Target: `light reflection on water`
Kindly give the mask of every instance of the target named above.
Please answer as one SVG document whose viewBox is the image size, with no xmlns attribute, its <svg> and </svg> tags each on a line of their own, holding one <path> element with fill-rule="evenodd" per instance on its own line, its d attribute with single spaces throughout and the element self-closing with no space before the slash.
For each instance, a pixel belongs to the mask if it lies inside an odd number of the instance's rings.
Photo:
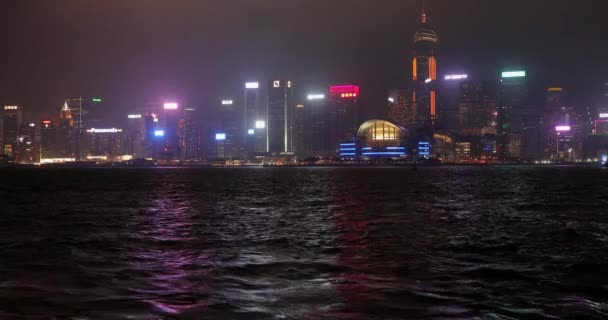
<svg viewBox="0 0 608 320">
<path fill-rule="evenodd" d="M 421 168 L 415 172 L 397 168 L 347 169 L 302 168 L 201 170 L 74 170 L 6 171 L 6 179 L 0 182 L 0 196 L 7 201 L 0 214 L 0 317 L 119 318 L 301 319 L 470 318 L 608 318 L 607 235 L 608 171 L 589 168 L 533 168 L 529 167 L 457 168 Z"/>
</svg>

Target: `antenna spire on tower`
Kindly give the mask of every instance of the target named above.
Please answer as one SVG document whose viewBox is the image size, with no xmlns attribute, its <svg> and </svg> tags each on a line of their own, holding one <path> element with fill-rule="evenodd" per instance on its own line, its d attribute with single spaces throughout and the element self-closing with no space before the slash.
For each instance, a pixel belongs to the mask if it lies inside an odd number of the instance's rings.
<svg viewBox="0 0 608 320">
<path fill-rule="evenodd" d="M 424 24 L 428 23 L 427 22 L 427 16 L 426 11 L 425 0 L 421 0 L 421 22 Z"/>
</svg>

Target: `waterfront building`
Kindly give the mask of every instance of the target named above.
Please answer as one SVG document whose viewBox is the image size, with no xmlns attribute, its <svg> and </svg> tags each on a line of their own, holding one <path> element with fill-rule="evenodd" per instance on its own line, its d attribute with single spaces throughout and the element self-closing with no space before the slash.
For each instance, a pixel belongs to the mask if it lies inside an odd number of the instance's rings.
<svg viewBox="0 0 608 320">
<path fill-rule="evenodd" d="M 500 92 L 500 101 L 498 113 L 498 156 L 501 161 L 514 160 L 520 160 L 522 156 L 522 131 L 529 122 L 524 119 L 528 113 L 525 106 L 526 90 L 526 71 L 519 70 L 513 71 L 506 71 L 502 73 Z"/>
<path fill-rule="evenodd" d="M 339 145 L 339 140 L 331 135 L 335 133 L 330 130 L 332 112 L 329 100 L 325 93 L 312 93 L 307 95 L 307 103 L 304 107 L 304 123 L 303 152 L 305 157 L 329 157 L 334 155 L 335 145 L 332 146 L 332 141 Z"/>
<path fill-rule="evenodd" d="M 221 152 L 222 158 L 233 159 L 241 157 L 241 152 L 243 148 L 241 141 L 243 141 L 240 130 L 238 109 L 234 100 L 230 98 L 226 98 L 221 101 L 220 117 L 219 122 L 220 132 L 226 134 L 225 138 L 222 142 L 224 150 Z M 246 130 L 253 135 L 255 130 L 253 126 Z M 216 151 L 215 156 L 219 153 Z"/>
<path fill-rule="evenodd" d="M 125 136 L 122 129 L 116 128 L 91 128 L 86 130 L 86 133 L 84 141 L 85 159 L 91 161 L 119 161 L 124 154 L 125 146 Z"/>
<path fill-rule="evenodd" d="M 305 105 L 301 104 L 297 104 L 294 111 L 293 138 L 294 143 L 293 148 L 294 153 L 300 158 L 305 157 L 305 109 L 306 111 Z"/>
<path fill-rule="evenodd" d="M 421 14 L 421 24 L 414 36 L 414 47 L 412 63 L 412 101 L 416 107 L 416 119 L 420 128 L 425 128 L 430 131 L 435 124 L 437 112 L 437 94 L 436 90 L 437 70 L 437 65 L 436 50 L 438 42 L 438 36 L 434 29 L 430 26 L 424 7 Z"/>
<path fill-rule="evenodd" d="M 367 160 L 390 159 L 403 159 L 407 157 L 406 142 L 409 134 L 405 128 L 384 120 L 370 120 L 365 122 L 358 128 L 355 139 L 350 142 L 343 142 L 339 144 L 339 155 L 341 159 L 348 160 Z"/>
<path fill-rule="evenodd" d="M 182 155 L 181 159 L 190 161 L 202 159 L 202 119 L 198 110 L 192 107 L 184 108 L 183 118 L 180 121 L 180 147 L 182 151 Z"/>
<path fill-rule="evenodd" d="M 162 120 L 164 124 L 163 126 L 164 136 L 163 135 L 164 144 L 159 155 L 159 157 L 166 161 L 179 160 L 181 154 L 179 120 L 179 112 L 180 112 L 178 103 L 172 102 L 168 102 L 163 105 L 163 114 Z"/>
<path fill-rule="evenodd" d="M 268 152 L 273 155 L 289 154 L 293 152 L 293 122 L 294 106 L 292 100 L 292 92 L 293 82 L 288 80 L 273 80 L 268 84 L 267 117 Z"/>
<path fill-rule="evenodd" d="M 138 113 L 133 113 L 126 116 L 128 123 L 126 132 L 125 133 L 125 142 L 126 148 L 125 153 L 132 156 L 135 159 L 140 159 L 148 157 L 145 146 L 146 136 L 146 116 Z"/>
<path fill-rule="evenodd" d="M 245 85 L 243 109 L 243 125 L 241 134 L 242 134 L 245 141 L 245 152 L 248 158 L 252 158 L 258 155 L 265 155 L 268 151 L 267 118 L 267 110 L 260 101 L 260 86 L 258 82 L 247 82 Z"/>
<path fill-rule="evenodd" d="M 355 141 L 360 122 L 360 104 L 359 106 L 360 90 L 358 85 L 338 85 L 330 87 L 330 106 L 329 110 L 330 120 L 330 148 L 336 150 L 339 144 L 345 142 L 350 142 Z"/>
<path fill-rule="evenodd" d="M 8 155 L 15 156 L 16 155 L 19 143 L 19 134 L 22 124 L 22 115 L 23 111 L 21 107 L 16 105 L 6 105 L 3 109 L 3 143 L 1 152 Z"/>
<path fill-rule="evenodd" d="M 412 102 L 412 95 L 409 89 L 394 89 L 389 92 L 388 99 L 388 121 L 405 128 L 415 128 L 417 123 L 416 116 L 416 106 Z"/>
</svg>

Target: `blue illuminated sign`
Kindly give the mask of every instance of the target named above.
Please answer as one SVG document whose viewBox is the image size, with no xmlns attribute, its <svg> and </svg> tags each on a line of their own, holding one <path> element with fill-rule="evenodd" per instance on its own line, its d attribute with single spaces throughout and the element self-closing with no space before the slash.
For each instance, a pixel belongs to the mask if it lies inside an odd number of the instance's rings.
<svg viewBox="0 0 608 320">
<path fill-rule="evenodd" d="M 165 134 L 164 130 L 155 130 L 154 132 L 154 136 L 157 137 L 163 137 Z"/>
<path fill-rule="evenodd" d="M 385 155 L 404 155 L 404 153 L 402 152 L 367 152 L 362 154 L 365 156 L 373 156 L 378 155 L 376 156 Z"/>
<path fill-rule="evenodd" d="M 431 143 L 422 141 L 418 143 L 418 155 L 421 156 L 429 156 L 430 154 L 430 144 Z"/>
<path fill-rule="evenodd" d="M 248 131 L 248 135 L 254 135 L 255 134 L 255 130 L 253 129 L 249 129 Z"/>
<path fill-rule="evenodd" d="M 224 133 L 216 133 L 215 138 L 215 140 L 219 140 L 218 141 L 222 140 L 226 140 L 226 134 Z"/>
</svg>

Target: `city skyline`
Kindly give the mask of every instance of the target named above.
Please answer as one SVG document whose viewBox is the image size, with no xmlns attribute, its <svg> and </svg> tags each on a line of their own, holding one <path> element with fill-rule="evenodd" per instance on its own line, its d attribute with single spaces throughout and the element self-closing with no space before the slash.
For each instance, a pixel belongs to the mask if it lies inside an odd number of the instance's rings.
<svg viewBox="0 0 608 320">
<path fill-rule="evenodd" d="M 66 0 L 63 13 L 44 11 L 45 4 L 24 1 L 13 4 L 16 44 L 8 54 L 6 70 L 1 82 L 0 98 L 6 104 L 22 105 L 30 117 L 41 118 L 55 113 L 56 105 L 73 96 L 103 96 L 108 113 L 120 118 L 126 109 L 170 100 L 199 105 L 203 113 L 216 114 L 215 102 L 224 97 L 238 95 L 243 81 L 265 82 L 274 79 L 292 79 L 296 85 L 293 102 L 304 102 L 306 94 L 339 83 L 356 83 L 363 88 L 362 104 L 368 117 L 376 116 L 379 108 L 386 108 L 384 101 L 390 89 L 402 87 L 407 83 L 412 45 L 411 37 L 419 24 L 420 1 L 388 1 L 375 8 L 368 16 L 364 15 L 365 2 L 352 1 L 337 14 L 331 14 L 333 8 L 346 3 L 334 2 L 317 11 L 320 4 L 297 2 L 282 5 L 271 15 L 268 9 L 276 6 L 254 1 L 244 6 L 241 14 L 230 8 L 239 1 L 223 4 L 182 1 L 172 5 L 162 2 L 132 2 L 132 6 L 112 2 L 105 6 L 95 1 L 88 6 Z M 457 4 L 445 4 L 438 1 L 427 1 L 430 22 L 440 34 L 438 74 L 465 72 L 477 81 L 498 79 L 500 70 L 517 65 L 528 69 L 530 86 L 540 88 L 557 85 L 565 88 L 570 104 L 580 107 L 594 103 L 594 90 L 604 82 L 600 57 L 607 50 L 599 40 L 601 36 L 600 19 L 592 19 L 594 14 L 564 0 L 525 5 L 522 0 L 488 5 L 478 1 L 461 1 Z M 234 26 L 207 31 L 222 22 L 212 18 L 200 32 L 199 41 L 193 41 L 197 32 L 194 16 L 188 15 L 178 23 L 174 18 L 188 9 L 204 14 L 214 10 L 220 17 L 235 15 Z M 572 46 L 584 52 L 588 71 L 583 77 L 571 77 L 573 67 L 568 64 Z M 237 18 L 246 11 L 254 17 L 273 16 L 263 28 L 240 32 L 243 22 Z M 477 20 L 487 21 L 500 12 L 501 16 L 495 21 L 510 31 L 501 33 L 496 25 L 490 24 L 479 31 L 463 11 L 478 8 Z M 108 36 L 111 29 L 108 19 L 127 25 L 123 36 Z M 138 45 L 135 38 L 140 28 L 157 31 L 154 43 L 147 34 Z M 140 10 L 138 16 L 127 22 L 118 10 Z M 173 32 L 190 30 L 181 41 L 170 39 Z M 52 61 L 72 60 L 58 71 Z M 342 28 L 350 23 L 360 26 L 348 34 Z M 311 25 L 303 24 L 308 16 L 322 22 Z M 541 102 L 543 91 L 531 89 L 537 96 L 535 101 Z M 202 47 L 205 39 L 216 39 L 212 46 Z M 278 28 L 289 18 L 295 19 L 287 28 Z M 536 40 L 535 47 L 523 49 L 531 40 Z M 556 51 L 559 40 L 569 44 Z M 288 13 L 293 8 L 303 9 L 300 14 Z M 254 33 L 253 40 L 245 40 L 246 33 Z M 10 26 L 5 32 L 9 35 L 11 18 L 3 21 Z M 95 44 L 93 51 L 82 49 Z M 484 40 L 474 45 L 473 38 Z M 558 26 L 559 22 L 568 22 L 566 26 Z"/>
</svg>

